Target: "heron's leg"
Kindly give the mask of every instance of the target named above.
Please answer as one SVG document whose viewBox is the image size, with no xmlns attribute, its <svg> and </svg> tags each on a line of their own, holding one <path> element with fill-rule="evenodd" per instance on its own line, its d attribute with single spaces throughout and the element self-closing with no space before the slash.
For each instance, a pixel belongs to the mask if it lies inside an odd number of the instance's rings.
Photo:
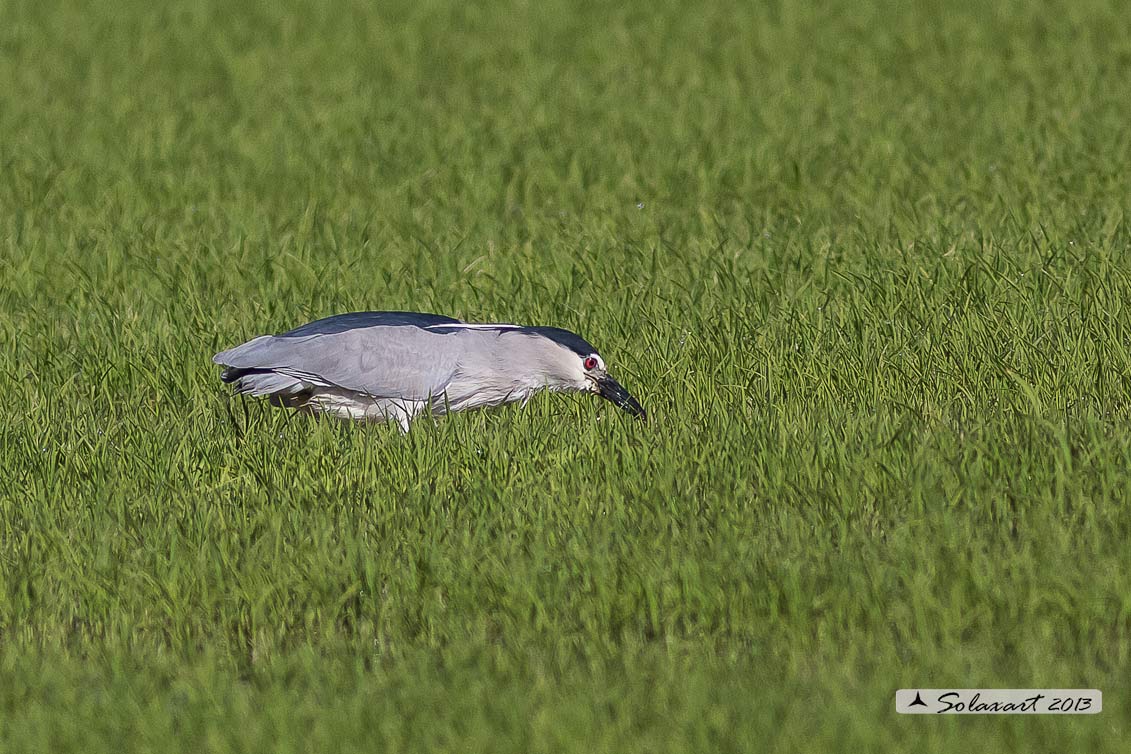
<svg viewBox="0 0 1131 754">
<path fill-rule="evenodd" d="M 411 417 L 406 412 L 398 412 L 396 419 L 403 433 L 407 434 L 410 428 Z"/>
<path fill-rule="evenodd" d="M 375 407 L 383 420 L 395 420 L 404 434 L 409 431 L 412 420 L 420 413 L 425 403 L 418 401 L 410 401 L 390 399 L 377 401 Z"/>
<path fill-rule="evenodd" d="M 245 394 L 240 393 L 240 398 L 244 419 L 244 432 L 246 433 L 250 425 L 250 417 Z"/>
</svg>

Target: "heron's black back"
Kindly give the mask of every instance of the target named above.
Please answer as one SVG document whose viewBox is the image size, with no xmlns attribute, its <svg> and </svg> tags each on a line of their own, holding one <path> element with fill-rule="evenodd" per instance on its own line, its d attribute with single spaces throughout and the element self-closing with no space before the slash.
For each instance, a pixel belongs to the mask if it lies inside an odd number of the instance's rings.
<svg viewBox="0 0 1131 754">
<path fill-rule="evenodd" d="M 423 328 L 435 325 L 450 324 L 461 324 L 460 320 L 441 315 L 398 311 L 372 311 L 341 314 L 328 317 L 311 322 L 281 334 L 275 337 L 304 337 L 316 335 L 335 334 L 355 329 L 378 326 L 414 326 Z"/>
</svg>

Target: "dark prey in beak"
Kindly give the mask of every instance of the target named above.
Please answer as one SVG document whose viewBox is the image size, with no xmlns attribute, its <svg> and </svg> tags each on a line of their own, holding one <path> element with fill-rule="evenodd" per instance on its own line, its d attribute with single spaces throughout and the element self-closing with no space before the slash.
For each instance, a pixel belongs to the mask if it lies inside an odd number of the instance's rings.
<svg viewBox="0 0 1131 754">
<path fill-rule="evenodd" d="M 620 408 L 628 412 L 639 419 L 646 419 L 646 412 L 637 400 L 613 378 L 606 374 L 597 380 L 598 391 L 601 396 L 610 401 Z"/>
</svg>

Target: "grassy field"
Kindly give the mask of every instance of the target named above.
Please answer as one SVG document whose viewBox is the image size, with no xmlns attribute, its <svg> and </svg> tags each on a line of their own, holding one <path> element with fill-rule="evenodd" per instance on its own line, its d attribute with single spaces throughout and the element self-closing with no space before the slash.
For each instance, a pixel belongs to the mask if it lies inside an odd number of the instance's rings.
<svg viewBox="0 0 1131 754">
<path fill-rule="evenodd" d="M 1123 751 L 1131 734 L 1131 40 L 1131 8 L 1120 2 L 947 2 L 599 3 L 179 3 L 0 0 L 0 672 L 0 751 L 702 752 L 707 751 Z M 209 357 L 249 337 L 356 309 L 417 309 L 474 320 L 553 324 L 582 332 L 652 414 L 643 425 L 592 398 L 541 395 L 528 405 L 422 422 L 412 431 L 315 421 L 228 398 Z M 1100 687 L 1106 709 L 1096 716 L 909 718 L 894 714 L 894 690 L 901 687 Z"/>
</svg>

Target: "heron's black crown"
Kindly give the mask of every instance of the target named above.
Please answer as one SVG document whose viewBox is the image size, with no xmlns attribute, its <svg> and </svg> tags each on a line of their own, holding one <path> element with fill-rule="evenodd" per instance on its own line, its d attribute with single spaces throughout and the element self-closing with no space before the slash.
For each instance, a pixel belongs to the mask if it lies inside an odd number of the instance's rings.
<svg viewBox="0 0 1131 754">
<path fill-rule="evenodd" d="M 520 328 L 522 332 L 527 332 L 545 337 L 571 350 L 582 357 L 597 353 L 597 349 L 580 336 L 570 331 L 561 328 L 533 326 Z"/>
</svg>

